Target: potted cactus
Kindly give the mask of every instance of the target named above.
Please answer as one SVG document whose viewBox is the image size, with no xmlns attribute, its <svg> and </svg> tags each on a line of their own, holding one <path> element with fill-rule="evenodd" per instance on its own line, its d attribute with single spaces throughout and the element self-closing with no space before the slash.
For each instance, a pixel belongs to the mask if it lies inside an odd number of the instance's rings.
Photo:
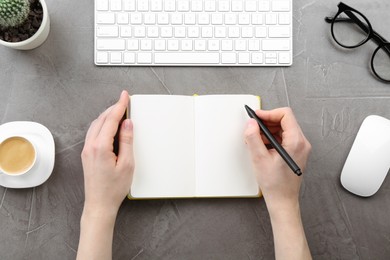
<svg viewBox="0 0 390 260">
<path fill-rule="evenodd" d="M 46 4 L 44 0 L 0 0 L 0 45 L 2 45 L 16 49 L 26 50 L 33 49 L 41 45 L 46 39 L 49 33 L 50 27 L 50 23 L 49 16 Z"/>
</svg>

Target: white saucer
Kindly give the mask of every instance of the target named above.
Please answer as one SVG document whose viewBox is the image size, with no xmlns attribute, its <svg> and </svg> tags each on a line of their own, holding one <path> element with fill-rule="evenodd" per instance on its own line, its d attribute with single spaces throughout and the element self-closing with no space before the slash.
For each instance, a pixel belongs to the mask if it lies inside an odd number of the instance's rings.
<svg viewBox="0 0 390 260">
<path fill-rule="evenodd" d="M 55 154 L 55 146 L 53 137 L 50 131 L 44 126 L 36 122 L 20 121 L 11 122 L 0 125 L 0 142 L 11 136 L 18 135 L 18 136 L 27 137 L 35 145 L 37 152 L 37 156 L 36 163 L 30 171 L 20 176 L 11 176 L 4 174 L 0 174 L 0 186 L 11 188 L 31 188 L 42 184 L 49 178 L 54 168 Z"/>
</svg>

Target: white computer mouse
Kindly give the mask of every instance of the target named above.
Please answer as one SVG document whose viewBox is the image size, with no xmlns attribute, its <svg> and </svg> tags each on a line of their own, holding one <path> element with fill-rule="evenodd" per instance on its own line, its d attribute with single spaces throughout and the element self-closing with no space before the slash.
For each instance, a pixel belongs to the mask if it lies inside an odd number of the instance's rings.
<svg viewBox="0 0 390 260">
<path fill-rule="evenodd" d="M 390 168 L 390 120 L 380 116 L 375 115 L 371 115 L 366 117 L 361 126 L 347 158 L 340 177 L 342 186 L 350 192 L 360 196 L 367 197 L 374 195 L 378 191 L 384 180 Z"/>
</svg>

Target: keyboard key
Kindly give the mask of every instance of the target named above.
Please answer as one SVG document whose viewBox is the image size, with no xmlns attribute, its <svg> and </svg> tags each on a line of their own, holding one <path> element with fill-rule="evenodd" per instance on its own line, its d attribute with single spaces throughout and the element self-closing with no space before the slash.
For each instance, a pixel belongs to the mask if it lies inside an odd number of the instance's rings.
<svg viewBox="0 0 390 260">
<path fill-rule="evenodd" d="M 272 1 L 272 11 L 281 12 L 286 12 L 290 11 L 290 2 L 288 1 Z"/>
<path fill-rule="evenodd" d="M 200 51 L 205 51 L 206 49 L 206 41 L 204 40 L 195 40 L 194 45 L 195 50 Z"/>
<path fill-rule="evenodd" d="M 121 3 L 122 5 L 121 0 L 110 0 L 111 6 L 111 11 L 120 11 L 122 8 Z"/>
<path fill-rule="evenodd" d="M 174 25 L 179 25 L 183 24 L 183 14 L 179 13 L 174 13 L 173 15 L 172 13 L 171 19 L 171 23 Z"/>
<path fill-rule="evenodd" d="M 262 40 L 262 50 L 278 50 L 285 51 L 290 50 L 290 41 L 288 40 L 270 40 L 266 39 L 268 40 Z"/>
<path fill-rule="evenodd" d="M 179 41 L 177 40 L 168 40 L 167 42 L 168 50 L 171 51 L 175 51 L 179 50 Z"/>
<path fill-rule="evenodd" d="M 240 35 L 240 27 L 236 26 L 230 26 L 232 27 L 228 27 L 228 37 L 231 38 L 238 38 Z"/>
<path fill-rule="evenodd" d="M 237 24 L 237 14 L 233 13 L 231 14 L 226 14 L 225 17 L 225 24 L 229 25 L 233 25 Z"/>
<path fill-rule="evenodd" d="M 263 38 L 267 37 L 267 28 L 262 26 L 263 27 L 255 27 L 255 37 L 258 38 Z"/>
<path fill-rule="evenodd" d="M 218 3 L 218 10 L 222 12 L 228 12 L 230 9 L 230 5 L 229 1 L 225 0 L 219 0 Z"/>
<path fill-rule="evenodd" d="M 123 0 L 123 7 L 124 11 L 135 11 L 136 9 L 136 0 Z"/>
<path fill-rule="evenodd" d="M 111 52 L 110 55 L 110 63 L 114 64 L 118 64 L 122 63 L 122 53 L 120 52 Z"/>
<path fill-rule="evenodd" d="M 238 23 L 241 25 L 249 25 L 250 21 L 250 15 L 246 13 L 240 13 L 239 16 Z"/>
<path fill-rule="evenodd" d="M 108 63 L 108 52 L 97 52 L 96 55 L 96 62 L 99 63 Z"/>
<path fill-rule="evenodd" d="M 212 16 L 212 19 L 211 20 L 213 25 L 222 25 L 223 19 L 223 18 L 222 14 L 212 14 L 211 18 Z"/>
<path fill-rule="evenodd" d="M 253 0 L 248 0 L 244 1 L 245 3 L 245 11 L 251 12 L 255 12 L 257 9 L 257 2 Z"/>
<path fill-rule="evenodd" d="M 279 59 L 278 60 L 280 64 L 290 64 L 291 62 L 290 57 L 290 53 L 288 52 L 279 52 L 279 57 L 278 57 Z"/>
<path fill-rule="evenodd" d="M 154 13 L 146 13 L 144 17 L 144 23 L 147 25 L 152 25 L 156 24 L 156 14 Z"/>
<path fill-rule="evenodd" d="M 150 40 L 141 40 L 140 42 L 141 50 L 152 50 L 152 41 Z"/>
<path fill-rule="evenodd" d="M 204 3 L 204 10 L 207 12 L 215 12 L 216 8 L 215 0 L 205 0 Z"/>
<path fill-rule="evenodd" d="M 148 64 L 152 63 L 152 53 L 139 52 L 137 56 L 137 62 L 140 64 Z"/>
<path fill-rule="evenodd" d="M 238 56 L 238 63 L 243 64 L 249 64 L 250 62 L 250 54 L 248 53 L 239 53 Z"/>
<path fill-rule="evenodd" d="M 194 13 L 186 13 L 184 16 L 184 24 L 189 25 L 195 25 L 196 19 L 196 17 Z"/>
<path fill-rule="evenodd" d="M 149 2 L 148 0 L 146 1 L 137 1 L 137 7 L 138 11 L 144 12 L 149 11 Z"/>
<path fill-rule="evenodd" d="M 202 0 L 192 0 L 191 3 L 191 11 L 198 12 L 202 11 L 203 9 L 203 5 Z"/>
<path fill-rule="evenodd" d="M 279 16 L 279 24 L 282 25 L 289 25 L 290 23 L 290 19 L 291 15 L 288 13 L 280 13 Z"/>
<path fill-rule="evenodd" d="M 251 15 L 252 20 L 251 21 L 253 25 L 259 25 L 263 24 L 263 14 L 256 13 Z"/>
<path fill-rule="evenodd" d="M 272 26 L 274 27 L 269 27 L 268 32 L 268 36 L 271 38 L 286 38 L 290 37 L 290 27 L 286 26 Z"/>
<path fill-rule="evenodd" d="M 120 24 L 129 24 L 129 17 L 128 13 L 118 13 L 117 16 L 117 23 Z"/>
<path fill-rule="evenodd" d="M 177 3 L 177 7 L 178 11 L 189 11 L 190 9 L 190 4 L 188 0 L 178 0 Z"/>
<path fill-rule="evenodd" d="M 159 39 L 161 40 L 157 40 L 153 43 L 155 43 L 154 45 L 154 49 L 158 51 L 162 51 L 166 50 L 166 42 L 167 41 L 163 40 Z"/>
<path fill-rule="evenodd" d="M 97 13 L 96 18 L 96 22 L 99 24 L 114 24 L 115 22 L 115 14 L 113 13 Z"/>
<path fill-rule="evenodd" d="M 154 62 L 157 64 L 218 64 L 219 62 L 219 53 L 205 52 L 198 53 L 194 52 L 187 53 L 185 52 L 181 52 L 177 53 L 155 53 L 154 58 L 155 58 Z"/>
<path fill-rule="evenodd" d="M 163 26 L 165 27 L 161 27 L 161 37 L 167 38 L 171 38 L 173 35 L 173 28 L 168 26 Z"/>
<path fill-rule="evenodd" d="M 245 40 L 236 40 L 235 43 L 235 50 L 238 51 L 245 51 L 247 48 L 247 41 Z"/>
<path fill-rule="evenodd" d="M 213 37 L 213 27 L 209 26 L 207 27 L 202 27 L 201 32 L 201 37 L 204 38 L 209 38 Z"/>
<path fill-rule="evenodd" d="M 266 64 L 276 64 L 277 63 L 277 59 L 275 58 L 266 58 L 265 61 Z"/>
<path fill-rule="evenodd" d="M 108 11 L 109 9 L 109 1 L 107 0 L 97 0 L 96 3 L 96 9 L 99 11 Z"/>
<path fill-rule="evenodd" d="M 260 40 L 249 40 L 248 43 L 248 50 L 251 51 L 259 51 L 260 49 Z"/>
<path fill-rule="evenodd" d="M 125 50 L 125 40 L 123 39 L 97 39 L 96 41 L 96 45 L 98 50 Z"/>
<path fill-rule="evenodd" d="M 193 41 L 191 40 L 183 40 L 181 45 L 181 49 L 184 51 L 192 51 L 193 49 Z"/>
<path fill-rule="evenodd" d="M 135 63 L 135 53 L 133 53 L 125 52 L 123 56 L 123 59 L 124 63 L 129 64 Z"/>
<path fill-rule="evenodd" d="M 132 27 L 130 26 L 121 26 L 120 31 L 121 38 L 122 37 L 131 37 L 132 35 Z"/>
<path fill-rule="evenodd" d="M 273 25 L 277 24 L 277 14 L 271 13 L 267 13 L 266 16 L 266 24 L 269 25 Z"/>
<path fill-rule="evenodd" d="M 208 43 L 208 50 L 213 51 L 218 51 L 220 48 L 220 41 L 218 40 L 209 40 Z"/>
<path fill-rule="evenodd" d="M 258 5 L 259 9 L 259 11 L 264 12 L 266 12 L 270 11 L 270 5 L 269 1 L 259 1 Z"/>
<path fill-rule="evenodd" d="M 235 12 L 239 12 L 243 11 L 243 4 L 242 0 L 233 0 L 231 3 L 232 11 Z"/>
<path fill-rule="evenodd" d="M 221 49 L 224 51 L 232 51 L 233 49 L 233 41 L 231 40 L 222 40 L 221 45 Z"/>
<path fill-rule="evenodd" d="M 162 0 L 150 0 L 151 7 L 151 11 L 162 11 L 163 9 L 163 5 Z"/>
<path fill-rule="evenodd" d="M 169 24 L 169 17 L 167 13 L 159 13 L 157 16 L 157 23 L 160 25 L 165 25 Z"/>
<path fill-rule="evenodd" d="M 134 37 L 138 37 L 141 38 L 146 36 L 146 28 L 143 26 L 138 26 L 134 27 Z"/>
<path fill-rule="evenodd" d="M 244 38 L 252 38 L 253 36 L 253 27 L 249 26 L 244 26 L 246 27 L 242 27 L 241 30 L 241 36 Z"/>
<path fill-rule="evenodd" d="M 199 37 L 199 27 L 188 27 L 188 37 L 192 38 L 196 38 Z"/>
<path fill-rule="evenodd" d="M 176 38 L 184 38 L 186 35 L 186 28 L 184 27 L 175 27 L 174 30 L 174 34 Z"/>
<path fill-rule="evenodd" d="M 159 27 L 155 26 L 150 26 L 152 27 L 148 27 L 147 30 L 147 36 L 151 38 L 157 38 L 159 35 Z"/>
<path fill-rule="evenodd" d="M 142 14 L 140 13 L 131 13 L 130 16 L 130 20 L 131 24 L 142 24 Z"/>
<path fill-rule="evenodd" d="M 216 11 L 216 1 L 214 0 L 205 0 L 205 11 L 209 12 L 213 12 Z"/>
<path fill-rule="evenodd" d="M 119 36 L 118 27 L 116 26 L 97 26 L 97 32 L 96 30 L 97 36 L 102 37 L 117 37 Z"/>
<path fill-rule="evenodd" d="M 263 63 L 263 54 L 258 52 L 254 52 L 256 53 L 252 53 L 252 59 L 251 59 L 253 64 L 259 64 Z"/>
<path fill-rule="evenodd" d="M 198 19 L 198 23 L 201 25 L 206 25 L 210 24 L 210 15 L 207 13 L 201 13 L 200 15 L 199 13 Z"/>
<path fill-rule="evenodd" d="M 164 10 L 167 11 L 171 12 L 176 11 L 176 1 L 174 0 L 164 0 Z"/>
<path fill-rule="evenodd" d="M 233 64 L 237 62 L 236 59 L 236 53 L 222 53 L 221 56 L 221 63 L 226 64 Z"/>
<path fill-rule="evenodd" d="M 268 59 L 273 58 L 274 60 L 277 56 L 277 53 L 275 52 L 266 52 L 265 54 L 265 58 Z"/>
<path fill-rule="evenodd" d="M 215 37 L 218 38 L 225 38 L 226 36 L 226 27 L 221 26 L 217 26 L 216 28 L 215 26 Z"/>
<path fill-rule="evenodd" d="M 139 49 L 139 40 L 133 39 L 129 40 L 127 42 L 127 49 L 129 50 L 133 50 L 135 51 Z"/>
</svg>

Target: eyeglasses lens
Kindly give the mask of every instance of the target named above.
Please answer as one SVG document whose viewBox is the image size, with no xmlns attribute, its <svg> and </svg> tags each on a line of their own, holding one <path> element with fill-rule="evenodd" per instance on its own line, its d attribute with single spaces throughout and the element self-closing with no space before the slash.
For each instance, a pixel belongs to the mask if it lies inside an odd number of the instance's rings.
<svg viewBox="0 0 390 260">
<path fill-rule="evenodd" d="M 376 52 L 374 57 L 373 58 L 373 68 L 379 77 L 384 80 L 389 81 L 390 81 L 390 44 L 386 44 L 388 45 L 383 46 Z"/>
<path fill-rule="evenodd" d="M 334 21 L 333 26 L 333 35 L 336 41 L 341 45 L 347 47 L 354 47 L 359 45 L 367 39 L 370 32 L 369 29 L 368 23 L 365 18 L 358 13 L 350 10 L 348 10 L 339 14 Z"/>
</svg>

